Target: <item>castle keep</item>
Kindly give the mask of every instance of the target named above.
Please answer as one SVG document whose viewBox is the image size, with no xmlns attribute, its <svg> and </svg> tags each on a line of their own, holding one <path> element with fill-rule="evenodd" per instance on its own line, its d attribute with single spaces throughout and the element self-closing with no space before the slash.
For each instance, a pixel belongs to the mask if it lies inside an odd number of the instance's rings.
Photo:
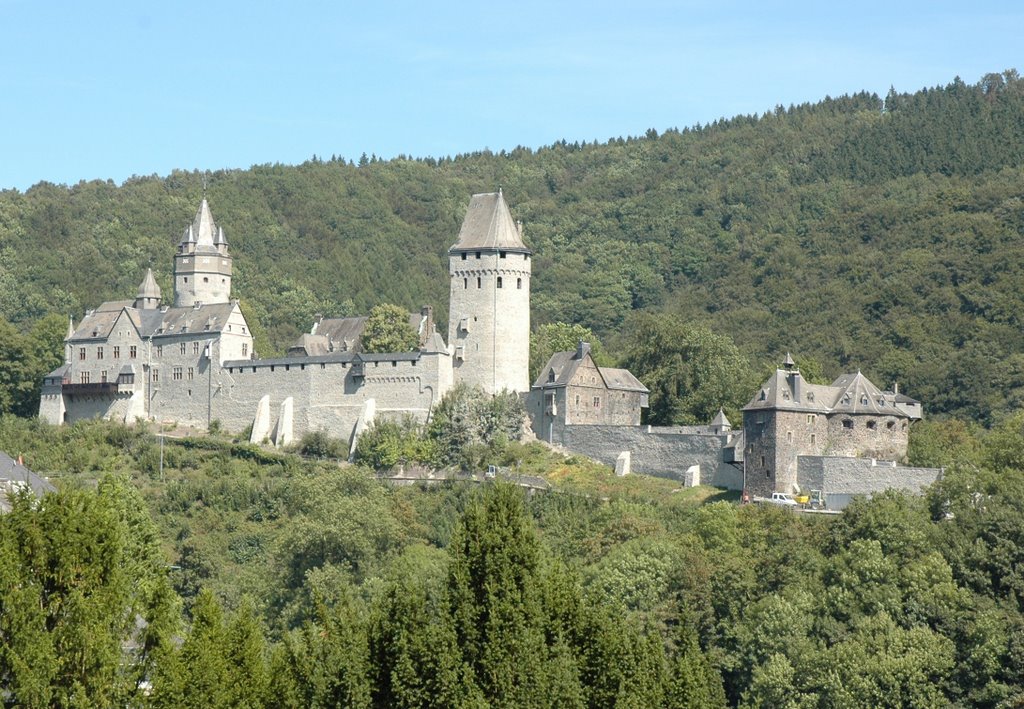
<svg viewBox="0 0 1024 709">
<path fill-rule="evenodd" d="M 408 414 L 422 421 L 456 380 L 495 392 L 505 388 L 522 393 L 528 391 L 530 256 L 519 227 L 513 220 L 501 192 L 473 196 L 455 245 L 450 249 L 450 348 L 435 330 L 430 307 L 410 318 L 419 331 L 419 347 L 411 352 L 369 354 L 362 351 L 360 340 L 365 318 L 322 319 L 280 359 L 256 359 L 248 325 L 231 293 L 232 260 L 223 228 L 216 226 L 206 199 L 182 234 L 175 257 L 173 306 L 165 305 L 151 270 L 147 272 L 134 300 L 105 302 L 68 331 L 64 365 L 44 378 L 39 416 L 55 424 L 99 416 L 129 422 L 141 419 L 171 421 L 206 429 L 215 420 L 229 430 L 241 431 L 251 426 L 253 442 L 269 439 L 282 446 L 308 431 L 319 430 L 349 441 L 376 417 Z"/>
</svg>

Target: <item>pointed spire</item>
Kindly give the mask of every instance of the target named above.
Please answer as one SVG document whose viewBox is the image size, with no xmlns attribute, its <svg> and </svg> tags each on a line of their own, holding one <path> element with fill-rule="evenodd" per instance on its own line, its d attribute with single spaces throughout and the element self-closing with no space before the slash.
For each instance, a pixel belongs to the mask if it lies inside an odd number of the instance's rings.
<svg viewBox="0 0 1024 709">
<path fill-rule="evenodd" d="M 213 247 L 214 243 L 214 235 L 216 227 L 207 201 L 204 197 L 198 210 L 192 226 L 195 240 L 198 246 L 208 245 Z"/>
<path fill-rule="evenodd" d="M 65 339 L 70 339 L 74 334 L 75 330 L 72 316 L 69 316 L 69 324 Z"/>
<path fill-rule="evenodd" d="M 786 358 L 783 363 L 783 367 L 788 370 L 793 370 L 795 367 L 795 362 L 792 357 L 790 352 L 787 352 Z"/>
</svg>

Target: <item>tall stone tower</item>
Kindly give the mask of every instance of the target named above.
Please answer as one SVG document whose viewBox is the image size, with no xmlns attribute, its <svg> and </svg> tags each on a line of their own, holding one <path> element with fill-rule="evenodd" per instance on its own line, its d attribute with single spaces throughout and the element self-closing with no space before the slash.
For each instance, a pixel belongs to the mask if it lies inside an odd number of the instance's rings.
<svg viewBox="0 0 1024 709">
<path fill-rule="evenodd" d="M 232 259 L 228 252 L 228 246 L 223 230 L 215 225 L 206 199 L 204 197 L 192 224 L 185 229 L 174 260 L 174 307 L 189 307 L 197 304 L 226 303 L 230 301 L 232 266 Z"/>
<path fill-rule="evenodd" d="M 453 355 L 454 381 L 480 385 L 486 392 L 493 393 L 506 389 L 517 392 L 529 392 L 530 283 L 531 273 L 531 252 L 522 239 L 521 226 L 514 223 L 500 190 L 496 193 L 477 194 L 472 197 L 456 243 L 449 250 L 450 277 L 449 342 Z"/>
</svg>

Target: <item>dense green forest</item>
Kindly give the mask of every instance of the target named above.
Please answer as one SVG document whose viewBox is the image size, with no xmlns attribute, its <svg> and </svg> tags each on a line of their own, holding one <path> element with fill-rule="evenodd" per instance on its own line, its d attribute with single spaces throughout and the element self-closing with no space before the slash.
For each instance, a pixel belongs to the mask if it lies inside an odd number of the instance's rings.
<svg viewBox="0 0 1024 709">
<path fill-rule="evenodd" d="M 368 468 L 308 460 L 219 437 L 168 439 L 162 446 L 150 430 L 86 421 L 62 428 L 11 416 L 0 418 L 0 449 L 20 451 L 35 470 L 57 473 L 61 491 L 38 503 L 21 496 L 0 524 L 0 702 L 11 706 L 298 707 L 942 707 L 1012 707 L 1024 701 L 1024 422 L 1019 415 L 991 429 L 925 422 L 914 437 L 910 462 L 948 466 L 945 478 L 922 498 L 889 493 L 853 503 L 838 519 L 735 504 L 712 489 L 677 489 L 675 481 L 638 477 L 617 478 L 606 468 L 552 454 L 539 445 L 507 444 L 526 472 L 544 472 L 556 489 L 528 496 L 510 485 L 387 486 Z"/>
<path fill-rule="evenodd" d="M 193 215 L 207 179 L 207 195 L 236 257 L 235 293 L 241 298 L 264 356 L 280 351 L 310 325 L 315 313 L 345 316 L 388 301 L 410 308 L 433 303 L 443 323 L 447 301 L 446 249 L 454 239 L 470 194 L 502 187 L 534 250 L 533 312 L 536 325 L 558 321 L 590 327 L 615 361 L 634 345 L 637 316 L 654 316 L 730 338 L 754 373 L 791 350 L 828 376 L 859 367 L 881 386 L 897 381 L 931 411 L 993 423 L 1019 407 L 1024 393 L 1022 231 L 1024 224 L 1024 81 L 1011 69 L 970 84 L 960 81 L 910 94 L 847 96 L 643 136 L 435 159 L 312 159 L 301 166 L 265 165 L 239 170 L 131 178 L 122 185 L 98 181 L 0 192 L 0 316 L 27 333 L 46 314 L 78 317 L 102 300 L 131 297 L 150 264 L 166 296 L 171 292 L 171 260 L 178 237 Z"/>
</svg>

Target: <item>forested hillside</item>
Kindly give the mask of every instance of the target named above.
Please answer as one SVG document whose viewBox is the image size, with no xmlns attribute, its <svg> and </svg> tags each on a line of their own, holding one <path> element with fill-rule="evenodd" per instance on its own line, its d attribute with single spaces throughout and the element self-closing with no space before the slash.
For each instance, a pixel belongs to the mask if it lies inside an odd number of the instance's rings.
<svg viewBox="0 0 1024 709">
<path fill-rule="evenodd" d="M 544 471 L 556 490 L 527 497 L 512 486 L 449 484 L 395 488 L 376 480 L 369 469 L 311 460 L 214 436 L 160 442 L 145 428 L 92 420 L 58 428 L 31 419 L 1 416 L 0 450 L 19 451 L 36 471 L 58 475 L 59 491 L 37 504 L 29 496 L 15 497 L 13 513 L 0 516 L 0 705 L 23 707 L 491 707 L 642 708 L 1019 707 L 1024 700 L 1024 418 L 1017 416 L 991 429 L 925 421 L 915 433 L 911 462 L 947 466 L 946 476 L 923 497 L 889 492 L 850 505 L 840 518 L 792 514 L 778 508 L 735 504 L 713 489 L 677 489 L 674 481 L 639 476 L 615 477 L 610 470 L 531 445 L 510 444 L 528 472 Z"/>
<path fill-rule="evenodd" d="M 536 324 L 559 321 L 590 326 L 615 360 L 635 344 L 637 312 L 708 329 L 731 338 L 755 373 L 789 349 L 830 376 L 857 367 L 882 386 L 899 380 L 902 390 L 924 401 L 928 411 L 991 422 L 1018 408 L 1024 395 L 1024 245 L 1024 81 L 1012 70 L 969 85 L 961 81 L 911 94 L 860 94 L 720 121 L 714 124 L 599 143 L 562 142 L 542 149 L 475 153 L 450 159 L 340 160 L 315 158 L 300 166 L 267 165 L 209 174 L 207 196 L 236 256 L 235 292 L 253 323 L 262 353 L 273 354 L 310 326 L 314 314 L 364 313 L 382 301 L 411 307 L 431 302 L 444 321 L 448 286 L 445 253 L 456 234 L 470 194 L 502 188 L 534 251 L 533 313 Z M 172 253 L 203 192 L 203 174 L 178 172 L 164 178 L 139 176 L 120 186 L 100 181 L 0 193 L 0 316 L 27 332 L 46 313 L 76 317 L 105 299 L 131 297 L 149 265 L 168 296 Z"/>
</svg>

